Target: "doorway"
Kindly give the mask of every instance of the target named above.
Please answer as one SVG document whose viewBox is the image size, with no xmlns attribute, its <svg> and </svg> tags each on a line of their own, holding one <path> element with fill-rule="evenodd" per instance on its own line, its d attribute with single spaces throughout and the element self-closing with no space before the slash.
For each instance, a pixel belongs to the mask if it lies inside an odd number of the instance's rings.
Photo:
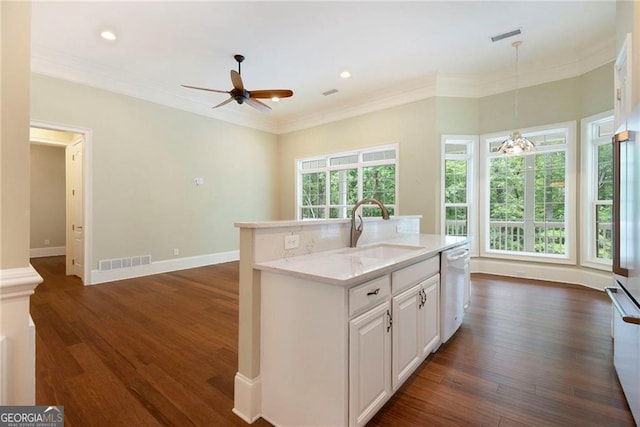
<svg viewBox="0 0 640 427">
<path fill-rule="evenodd" d="M 64 200 L 55 201 L 64 205 L 64 246 L 60 248 L 65 256 L 65 272 L 68 276 L 72 275 L 79 277 L 84 285 L 91 285 L 90 252 L 90 213 L 89 209 L 91 205 L 89 152 L 91 139 L 90 130 L 65 125 L 32 121 L 30 131 L 30 140 L 32 145 L 43 145 L 58 148 L 54 151 L 64 150 L 64 171 L 65 179 Z M 49 254 L 46 250 L 38 249 L 32 249 L 32 253 Z M 32 229 L 42 226 L 33 219 L 31 225 Z M 50 240 L 44 240 L 44 244 L 48 244 Z"/>
</svg>

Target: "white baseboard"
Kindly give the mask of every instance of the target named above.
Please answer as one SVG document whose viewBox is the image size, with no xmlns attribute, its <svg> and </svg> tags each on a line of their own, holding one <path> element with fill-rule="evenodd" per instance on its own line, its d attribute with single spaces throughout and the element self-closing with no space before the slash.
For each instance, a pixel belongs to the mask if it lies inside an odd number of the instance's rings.
<svg viewBox="0 0 640 427">
<path fill-rule="evenodd" d="M 601 271 L 577 266 L 554 264 L 541 264 L 507 260 L 488 258 L 471 258 L 470 269 L 472 273 L 481 273 L 512 277 L 582 285 L 593 289 L 604 290 L 604 286 L 610 286 L 613 279 L 612 272 Z"/>
<path fill-rule="evenodd" d="M 85 284 L 96 284 L 145 276 L 164 273 L 181 270 L 239 260 L 239 251 L 233 251 L 197 256 L 152 262 L 151 264 L 103 271 L 97 270 L 92 270 L 90 280 Z"/>
<path fill-rule="evenodd" d="M 234 407 L 231 411 L 250 424 L 261 417 L 261 379 L 258 377 L 252 380 L 237 372 L 234 381 Z"/>
<path fill-rule="evenodd" d="M 66 255 L 66 246 L 60 246 L 58 247 L 52 247 L 30 248 L 30 258 L 48 257 L 53 256 L 57 256 Z"/>
</svg>

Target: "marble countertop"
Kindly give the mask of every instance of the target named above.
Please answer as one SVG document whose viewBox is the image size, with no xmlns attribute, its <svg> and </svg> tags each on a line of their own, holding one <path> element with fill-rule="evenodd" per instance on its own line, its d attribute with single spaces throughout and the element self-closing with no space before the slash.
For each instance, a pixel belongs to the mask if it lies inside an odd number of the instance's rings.
<svg viewBox="0 0 640 427">
<path fill-rule="evenodd" d="M 351 286 L 389 273 L 397 269 L 431 257 L 443 251 L 470 242 L 468 237 L 422 234 L 407 234 L 399 237 L 355 248 L 343 248 L 299 256 L 257 263 L 253 267 L 259 270 L 293 276 L 339 286 Z M 389 249 L 389 256 L 383 257 L 373 256 L 378 246 L 387 246 L 382 251 Z"/>
</svg>

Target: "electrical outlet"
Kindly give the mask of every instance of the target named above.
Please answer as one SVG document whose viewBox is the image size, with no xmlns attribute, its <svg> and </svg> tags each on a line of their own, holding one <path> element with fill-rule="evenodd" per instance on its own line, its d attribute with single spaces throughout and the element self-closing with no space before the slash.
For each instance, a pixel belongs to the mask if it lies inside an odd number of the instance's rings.
<svg viewBox="0 0 640 427">
<path fill-rule="evenodd" d="M 174 256 L 178 256 L 179 254 L 179 248 L 173 248 L 173 254 Z"/>
<path fill-rule="evenodd" d="M 291 234 L 293 235 L 286 235 L 284 238 L 284 244 L 285 250 L 290 249 L 294 249 L 299 247 L 299 235 L 295 235 Z"/>
<path fill-rule="evenodd" d="M 44 241 L 44 245 L 50 245 L 50 241 L 49 239 L 45 239 Z"/>
</svg>

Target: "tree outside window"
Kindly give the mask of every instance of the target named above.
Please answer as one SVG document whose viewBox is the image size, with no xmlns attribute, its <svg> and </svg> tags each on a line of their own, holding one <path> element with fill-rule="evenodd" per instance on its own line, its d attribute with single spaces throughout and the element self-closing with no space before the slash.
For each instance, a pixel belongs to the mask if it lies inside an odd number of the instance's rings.
<svg viewBox="0 0 640 427">
<path fill-rule="evenodd" d="M 298 161 L 298 218 L 304 219 L 331 218 L 350 218 L 354 207 L 358 200 L 365 198 L 376 198 L 386 206 L 391 215 L 396 214 L 397 186 L 397 145 L 367 149 L 348 153 L 340 153 Z M 362 216 L 380 216 L 379 207 L 363 205 Z"/>
<path fill-rule="evenodd" d="M 485 138 L 487 151 L 485 167 L 486 179 L 485 195 L 486 211 L 484 225 L 485 234 L 484 254 L 491 254 L 516 255 L 520 257 L 543 257 L 561 259 L 568 259 L 573 252 L 570 238 L 573 228 L 571 223 L 573 214 L 569 196 L 574 185 L 573 177 L 570 172 L 568 155 L 573 136 L 571 126 L 561 128 L 553 127 L 522 133 L 536 144 L 536 150 L 533 154 L 510 156 L 499 155 L 496 151 L 504 137 Z"/>
<path fill-rule="evenodd" d="M 614 134 L 614 113 L 610 111 L 583 119 L 582 124 L 582 165 L 583 175 L 581 193 L 582 198 L 581 204 L 583 231 L 582 239 L 581 264 L 587 266 L 610 271 L 612 263 L 612 243 L 613 231 L 612 227 L 613 187 L 613 146 L 611 141 Z"/>
</svg>

